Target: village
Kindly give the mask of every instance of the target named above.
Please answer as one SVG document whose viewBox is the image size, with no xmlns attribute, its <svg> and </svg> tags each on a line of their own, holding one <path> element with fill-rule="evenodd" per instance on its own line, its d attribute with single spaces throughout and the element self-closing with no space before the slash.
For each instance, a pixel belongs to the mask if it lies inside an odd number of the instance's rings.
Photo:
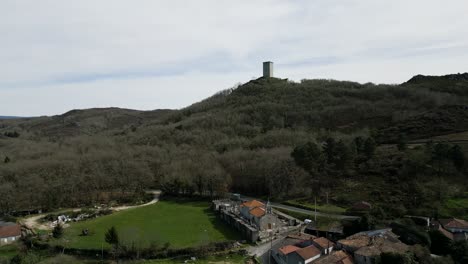
<svg viewBox="0 0 468 264">
<path fill-rule="evenodd" d="M 300 263 L 313 263 L 324 264 L 328 263 L 345 264 L 362 264 L 377 263 L 385 255 L 404 255 L 413 250 L 415 246 L 403 243 L 391 227 L 374 230 L 361 231 L 346 236 L 339 224 L 331 224 L 326 228 L 319 228 L 313 218 L 301 220 L 287 214 L 275 208 L 277 204 L 272 205 L 269 201 L 264 202 L 260 200 L 243 198 L 238 194 L 233 194 L 228 198 L 216 199 L 211 202 L 211 210 L 216 213 L 216 217 L 228 225 L 230 229 L 239 234 L 241 244 L 247 245 L 247 254 L 257 259 L 262 263 L 293 264 Z M 422 217 L 408 216 L 407 219 L 417 219 L 427 231 L 437 230 L 451 241 L 468 241 L 468 222 L 460 219 L 433 219 Z M 23 238 L 35 235 L 31 228 L 26 225 L 10 222 L 0 222 L 0 246 L 16 243 Z M 50 228 L 58 226 L 67 226 L 76 222 L 89 221 L 90 217 L 95 218 L 103 217 L 103 213 L 91 215 L 77 212 L 74 217 L 64 214 L 56 214 L 56 219 L 49 222 Z M 361 210 L 371 207 L 368 202 L 357 202 L 354 207 Z"/>
<path fill-rule="evenodd" d="M 382 254 L 392 254 L 403 255 L 410 251 L 412 247 L 400 241 L 398 236 L 389 228 L 359 232 L 347 237 L 343 237 L 343 227 L 331 226 L 325 230 L 316 228 L 314 221 L 307 219 L 303 222 L 272 208 L 269 202 L 264 203 L 257 200 L 242 200 L 239 194 L 234 194 L 231 199 L 213 200 L 213 209 L 217 211 L 220 217 L 231 226 L 241 232 L 244 238 L 252 242 L 267 245 L 266 250 L 258 255 L 264 263 L 290 264 L 303 263 L 314 263 L 323 264 L 327 263 L 340 264 L 347 264 L 354 263 L 358 264 L 379 263 Z M 442 219 L 436 220 L 423 217 L 408 216 L 408 218 L 422 219 L 427 231 L 434 230 L 438 231 L 451 241 L 468 241 L 468 222 L 460 219 Z M 359 210 L 371 209 L 371 205 L 366 202 L 357 202 L 354 207 Z"/>
</svg>

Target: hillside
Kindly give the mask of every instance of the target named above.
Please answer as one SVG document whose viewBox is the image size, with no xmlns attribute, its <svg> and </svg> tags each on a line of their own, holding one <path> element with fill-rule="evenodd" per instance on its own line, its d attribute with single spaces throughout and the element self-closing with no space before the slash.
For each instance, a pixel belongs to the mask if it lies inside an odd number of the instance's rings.
<svg viewBox="0 0 468 264">
<path fill-rule="evenodd" d="M 118 108 L 75 110 L 58 116 L 8 120 L 0 120 L 0 157 L 6 161 L 0 165 L 0 196 L 9 198 L 0 202 L 0 213 L 29 208 L 53 208 L 67 206 L 78 206 L 114 200 L 140 199 L 144 188 L 161 188 L 170 193 L 213 195 L 228 191 L 269 197 L 278 200 L 315 195 L 321 198 L 329 195 L 333 202 L 344 207 L 362 199 L 377 203 L 383 207 L 396 205 L 400 208 L 385 208 L 396 215 L 418 207 L 434 213 L 434 207 L 443 206 L 444 199 L 468 192 L 463 186 L 467 182 L 465 160 L 455 145 L 428 145 L 409 150 L 404 147 L 407 140 L 418 140 L 468 131 L 468 82 L 464 75 L 436 77 L 417 76 L 402 85 L 381 85 L 329 80 L 304 80 L 299 83 L 273 78 L 261 78 L 221 92 L 181 110 L 138 111 Z M 398 147 L 384 144 L 398 143 Z M 439 183 L 442 172 L 444 183 Z M 441 158 L 451 158 L 440 163 Z"/>
<path fill-rule="evenodd" d="M 125 131 L 131 129 L 144 123 L 150 123 L 155 121 L 162 116 L 172 111 L 170 110 L 140 111 L 135 110 L 115 108 L 94 108 L 96 109 L 78 110 L 72 110 L 62 115 L 52 116 L 46 116 L 34 118 L 11 119 L 7 120 L 0 120 L 0 128 L 7 130 L 14 130 L 21 131 L 31 136 L 51 138 L 69 137 L 81 135 L 91 135 L 102 132 L 108 133 Z"/>
</svg>

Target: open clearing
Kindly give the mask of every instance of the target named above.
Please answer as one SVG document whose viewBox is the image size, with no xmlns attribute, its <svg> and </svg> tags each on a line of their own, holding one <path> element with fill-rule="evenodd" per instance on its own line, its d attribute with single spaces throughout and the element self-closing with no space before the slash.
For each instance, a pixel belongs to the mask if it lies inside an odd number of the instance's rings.
<svg viewBox="0 0 468 264">
<path fill-rule="evenodd" d="M 105 216 L 95 219 L 77 223 L 73 223 L 69 228 L 65 229 L 63 238 L 54 241 L 53 243 L 63 245 L 68 248 L 91 249 L 109 248 L 109 246 L 104 240 L 105 233 L 110 227 L 115 226 L 118 231 L 121 242 L 130 245 L 134 242 L 136 246 L 149 246 L 153 241 L 161 245 L 169 241 L 171 247 L 176 248 L 181 248 L 195 246 L 220 241 L 240 239 L 239 235 L 232 229 L 216 217 L 209 207 L 210 202 L 187 202 L 161 201 L 144 207 L 135 208 L 115 213 L 111 215 Z M 86 236 L 81 236 L 82 230 L 89 229 L 90 235 Z"/>
</svg>

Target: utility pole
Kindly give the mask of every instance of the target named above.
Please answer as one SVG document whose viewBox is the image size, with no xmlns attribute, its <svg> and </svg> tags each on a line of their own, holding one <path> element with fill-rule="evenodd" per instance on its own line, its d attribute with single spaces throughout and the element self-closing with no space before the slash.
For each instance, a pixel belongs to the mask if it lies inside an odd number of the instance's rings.
<svg viewBox="0 0 468 264">
<path fill-rule="evenodd" d="M 316 196 L 315 198 L 315 204 L 314 208 L 315 212 L 314 217 L 315 225 L 317 225 L 316 221 L 317 223 L 317 207 Z"/>
</svg>

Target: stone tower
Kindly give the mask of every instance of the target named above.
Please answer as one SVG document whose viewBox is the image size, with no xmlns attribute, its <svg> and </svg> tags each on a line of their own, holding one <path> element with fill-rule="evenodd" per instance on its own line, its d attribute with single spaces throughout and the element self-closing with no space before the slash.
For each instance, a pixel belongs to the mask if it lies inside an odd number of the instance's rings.
<svg viewBox="0 0 468 264">
<path fill-rule="evenodd" d="M 273 62 L 267 61 L 268 62 L 263 62 L 263 77 L 265 78 L 269 78 L 273 77 Z"/>
</svg>

